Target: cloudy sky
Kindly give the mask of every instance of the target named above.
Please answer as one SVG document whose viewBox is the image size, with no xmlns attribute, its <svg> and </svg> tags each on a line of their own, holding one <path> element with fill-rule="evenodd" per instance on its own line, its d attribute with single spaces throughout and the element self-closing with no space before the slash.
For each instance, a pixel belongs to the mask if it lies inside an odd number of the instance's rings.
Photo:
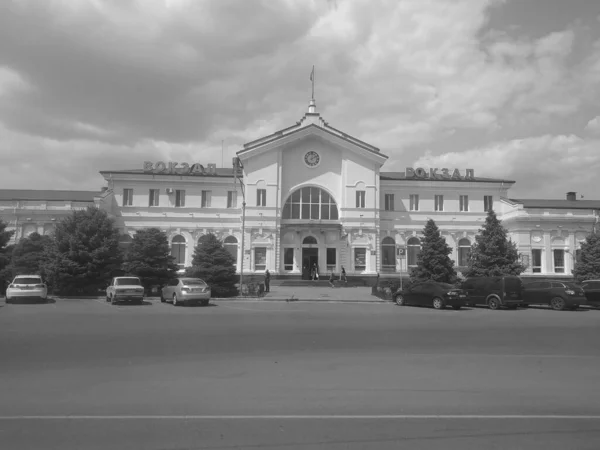
<svg viewBox="0 0 600 450">
<path fill-rule="evenodd" d="M 313 63 L 316 67 L 316 95 L 318 110 L 331 125 L 380 148 L 390 159 L 382 170 L 401 171 L 407 166 L 474 168 L 476 175 L 517 180 L 511 198 L 562 198 L 571 189 L 587 199 L 600 199 L 600 3 L 596 0 L 32 0 L 2 0 L 0 16 L 0 188 L 97 190 L 105 183 L 98 170 L 140 168 L 144 160 L 170 160 L 221 164 L 222 141 L 226 166 L 243 143 L 295 123 L 306 110 L 311 88 L 309 78 Z"/>
</svg>

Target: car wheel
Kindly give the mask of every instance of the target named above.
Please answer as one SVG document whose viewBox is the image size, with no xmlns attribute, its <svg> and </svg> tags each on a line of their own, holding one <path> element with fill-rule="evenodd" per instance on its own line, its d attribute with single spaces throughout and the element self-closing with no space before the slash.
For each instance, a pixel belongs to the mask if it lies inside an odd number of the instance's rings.
<svg viewBox="0 0 600 450">
<path fill-rule="evenodd" d="M 395 303 L 399 306 L 404 306 L 406 305 L 405 300 L 403 296 L 399 294 L 395 296 Z"/>
<path fill-rule="evenodd" d="M 173 306 L 178 306 L 181 304 L 178 302 L 177 295 L 175 294 L 173 294 L 172 302 Z"/>
<path fill-rule="evenodd" d="M 500 308 L 500 303 L 498 299 L 494 297 L 493 297 L 488 300 L 488 307 L 492 310 L 496 310 Z"/>
<path fill-rule="evenodd" d="M 433 308 L 436 309 L 443 309 L 445 308 L 445 304 L 444 302 L 441 298 L 437 297 L 433 299 Z"/>
<path fill-rule="evenodd" d="M 12 299 L 8 297 L 5 297 L 5 303 L 8 304 L 12 303 Z"/>
<path fill-rule="evenodd" d="M 110 300 L 111 304 L 113 304 L 113 305 L 117 303 L 116 298 L 115 300 L 114 296 L 111 295 Z"/>
<path fill-rule="evenodd" d="M 163 295 L 162 291 L 161 290 L 160 297 L 160 301 L 161 303 L 165 303 L 166 301 L 166 300 Z"/>
<path fill-rule="evenodd" d="M 551 308 L 558 311 L 563 310 L 565 307 L 565 302 L 562 298 L 558 297 L 555 297 L 551 299 L 550 304 Z"/>
</svg>

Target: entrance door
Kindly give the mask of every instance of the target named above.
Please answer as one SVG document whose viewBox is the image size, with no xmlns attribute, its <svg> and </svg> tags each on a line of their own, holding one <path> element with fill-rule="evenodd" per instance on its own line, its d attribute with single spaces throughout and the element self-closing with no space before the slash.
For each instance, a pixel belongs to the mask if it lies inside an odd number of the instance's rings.
<svg viewBox="0 0 600 450">
<path fill-rule="evenodd" d="M 316 265 L 318 266 L 318 248 L 303 248 L 302 251 L 303 270 L 302 271 L 302 279 L 311 279 L 311 271 L 313 266 Z"/>
</svg>

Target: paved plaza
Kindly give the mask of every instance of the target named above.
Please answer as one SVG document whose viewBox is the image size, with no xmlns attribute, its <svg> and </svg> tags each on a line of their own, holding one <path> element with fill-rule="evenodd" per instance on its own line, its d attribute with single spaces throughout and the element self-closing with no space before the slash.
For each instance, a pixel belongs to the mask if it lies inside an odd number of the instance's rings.
<svg viewBox="0 0 600 450">
<path fill-rule="evenodd" d="M 0 448 L 12 449 L 218 449 L 276 448 L 393 449 L 402 448 L 439 449 L 525 448 L 530 449 L 600 449 L 600 339 L 600 310 L 557 312 L 544 308 L 510 311 L 491 311 L 483 308 L 439 311 L 425 308 L 398 307 L 389 302 L 355 303 L 317 302 L 213 301 L 210 307 L 176 307 L 153 300 L 139 306 L 113 306 L 100 299 L 58 299 L 44 305 L 6 305 L 0 300 Z"/>
</svg>

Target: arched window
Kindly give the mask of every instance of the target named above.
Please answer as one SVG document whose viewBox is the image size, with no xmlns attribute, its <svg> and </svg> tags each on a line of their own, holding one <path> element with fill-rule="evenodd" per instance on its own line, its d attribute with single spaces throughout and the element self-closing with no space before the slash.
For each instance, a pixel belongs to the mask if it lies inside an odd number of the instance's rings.
<svg viewBox="0 0 600 450">
<path fill-rule="evenodd" d="M 408 240 L 407 245 L 407 263 L 408 267 L 413 267 L 417 265 L 417 257 L 421 248 L 420 241 L 417 237 L 413 237 Z"/>
<path fill-rule="evenodd" d="M 234 236 L 233 236 L 229 236 L 225 238 L 224 242 L 224 246 L 227 251 L 232 255 L 234 262 L 234 264 L 237 264 L 238 241 Z"/>
<path fill-rule="evenodd" d="M 316 244 L 318 243 L 315 237 L 313 236 L 308 236 L 304 238 L 303 243 L 304 244 Z"/>
<path fill-rule="evenodd" d="M 382 267 L 383 271 L 395 271 L 395 264 L 396 266 L 395 255 L 396 247 L 395 240 L 391 237 L 385 237 L 382 242 L 382 247 L 381 251 L 382 259 Z"/>
<path fill-rule="evenodd" d="M 336 202 L 325 190 L 315 187 L 304 187 L 293 192 L 286 202 L 283 209 L 282 215 L 282 219 L 329 220 L 338 220 L 338 211 Z"/>
<path fill-rule="evenodd" d="M 180 235 L 176 235 L 172 240 L 171 247 L 171 254 L 175 259 L 175 263 L 179 269 L 183 269 L 185 267 L 186 247 L 186 242 L 184 237 Z"/>
<path fill-rule="evenodd" d="M 468 260 L 471 249 L 471 244 L 469 239 L 464 238 L 460 240 L 458 246 L 458 267 L 466 267 L 468 264 Z"/>
</svg>

